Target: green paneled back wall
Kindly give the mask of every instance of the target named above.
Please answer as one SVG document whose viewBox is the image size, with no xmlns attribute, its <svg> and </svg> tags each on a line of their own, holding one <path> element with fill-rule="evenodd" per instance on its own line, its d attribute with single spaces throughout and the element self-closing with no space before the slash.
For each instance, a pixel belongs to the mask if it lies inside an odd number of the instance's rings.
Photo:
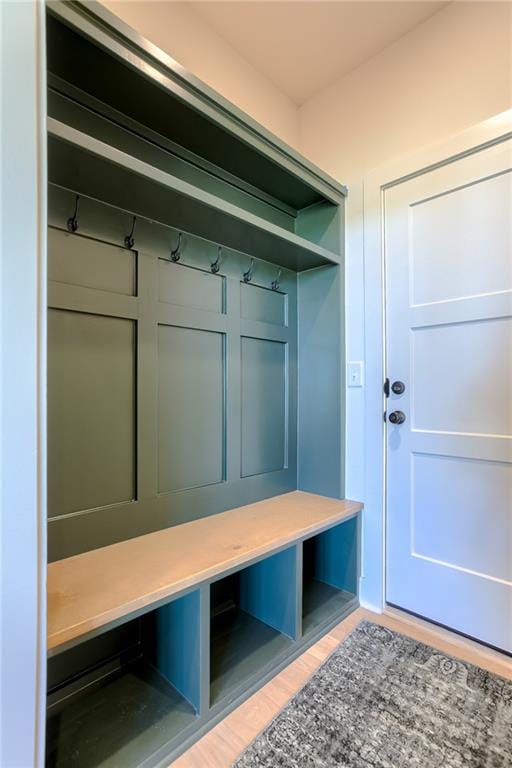
<svg viewBox="0 0 512 768">
<path fill-rule="evenodd" d="M 169 260 L 178 243 L 178 231 L 140 219 L 136 220 L 133 249 L 125 248 L 124 241 L 134 222 L 126 212 L 86 198 L 80 198 L 77 233 L 68 233 L 65 224 L 74 211 L 75 195 L 51 185 L 49 201 L 48 434 L 48 496 L 50 560 L 57 559 L 297 488 L 297 274 L 255 259 L 250 283 L 243 282 L 243 275 L 251 266 L 251 257 L 226 249 L 221 250 L 218 274 L 210 270 L 219 255 L 218 245 L 184 234 L 178 264 Z M 279 290 L 270 289 L 277 278 Z"/>
</svg>

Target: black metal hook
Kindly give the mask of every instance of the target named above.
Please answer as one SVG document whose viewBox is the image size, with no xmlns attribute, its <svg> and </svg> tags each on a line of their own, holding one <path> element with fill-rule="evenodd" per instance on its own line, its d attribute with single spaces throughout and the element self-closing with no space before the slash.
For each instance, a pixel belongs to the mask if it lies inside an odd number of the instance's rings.
<svg viewBox="0 0 512 768">
<path fill-rule="evenodd" d="M 170 257 L 172 261 L 176 263 L 180 260 L 181 256 L 181 248 L 182 234 L 183 233 L 179 232 L 178 237 L 178 241 L 175 249 L 171 250 Z"/>
<path fill-rule="evenodd" d="M 124 241 L 125 248 L 132 249 L 134 245 L 134 234 L 136 223 L 136 216 L 133 216 L 132 225 L 131 231 L 130 234 L 125 236 Z"/>
<path fill-rule="evenodd" d="M 250 266 L 249 267 L 247 271 L 243 273 L 243 280 L 245 283 L 249 283 L 252 279 L 254 268 L 254 258 L 251 258 Z"/>
<path fill-rule="evenodd" d="M 218 253 L 217 257 L 215 261 L 211 263 L 210 267 L 213 274 L 217 274 L 219 272 L 222 253 L 222 246 L 218 246 Z"/>
<path fill-rule="evenodd" d="M 73 215 L 67 220 L 67 228 L 69 232 L 74 233 L 78 230 L 78 218 L 79 202 L 80 198 L 78 193 L 75 198 L 75 207 Z"/>
<path fill-rule="evenodd" d="M 280 282 L 282 271 L 283 270 L 279 269 L 276 278 L 272 281 L 271 285 L 271 289 L 274 291 L 278 291 L 280 287 Z"/>
</svg>

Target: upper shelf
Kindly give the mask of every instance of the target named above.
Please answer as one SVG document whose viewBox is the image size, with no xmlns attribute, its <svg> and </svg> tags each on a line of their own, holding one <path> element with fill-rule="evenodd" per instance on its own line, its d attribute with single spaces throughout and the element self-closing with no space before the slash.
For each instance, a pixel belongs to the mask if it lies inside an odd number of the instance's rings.
<svg viewBox="0 0 512 768">
<path fill-rule="evenodd" d="M 359 502 L 332 499 L 298 491 L 286 494 L 178 526 L 162 530 L 55 562 L 48 565 L 48 594 L 47 645 L 49 653 L 64 648 L 121 619 L 141 612 L 146 608 L 225 572 L 315 534 L 357 514 L 363 508 Z"/>
<path fill-rule="evenodd" d="M 182 150 L 185 156 L 201 160 L 245 184 L 277 199 L 298 211 L 323 201 L 338 205 L 346 193 L 345 188 L 192 75 L 165 53 L 131 29 L 98 3 L 48 2 L 47 32 L 48 68 L 50 73 L 160 135 Z"/>
<path fill-rule="evenodd" d="M 340 264 L 339 255 L 184 180 L 96 138 L 50 117 L 48 121 L 49 144 L 48 149 L 49 181 L 59 186 L 118 207 L 131 213 L 194 234 L 243 253 L 298 271 L 328 264 Z"/>
</svg>

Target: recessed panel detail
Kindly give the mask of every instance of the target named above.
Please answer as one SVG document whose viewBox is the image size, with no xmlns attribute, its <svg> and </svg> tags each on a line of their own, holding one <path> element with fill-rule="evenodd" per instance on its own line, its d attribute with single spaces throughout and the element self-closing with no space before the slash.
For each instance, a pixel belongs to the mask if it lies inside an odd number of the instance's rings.
<svg viewBox="0 0 512 768">
<path fill-rule="evenodd" d="M 413 331 L 412 342 L 411 379 L 414 383 L 412 410 L 414 427 L 418 429 L 506 436 L 512 436 L 512 318 L 495 319 L 422 328 Z"/>
<path fill-rule="evenodd" d="M 279 291 L 275 291 L 258 286 L 241 283 L 241 316 L 245 319 L 254 320 L 282 326 L 287 325 L 287 296 Z"/>
<path fill-rule="evenodd" d="M 73 234 L 49 227 L 48 232 L 48 278 L 53 281 L 106 291 L 112 293 L 132 296 L 136 295 L 136 279 L 137 257 L 136 252 L 77 234 Z"/>
<path fill-rule="evenodd" d="M 135 439 L 135 321 L 62 310 L 48 310 L 48 510 L 51 517 L 132 500 L 136 496 Z"/>
<path fill-rule="evenodd" d="M 287 424 L 287 405 L 286 392 L 287 370 L 287 356 L 285 343 L 247 337 L 241 337 L 241 473 L 242 477 L 280 470 L 286 466 Z"/>
<path fill-rule="evenodd" d="M 412 304 L 421 304 L 462 298 L 512 289 L 512 229 L 509 224 L 512 207 L 512 172 L 501 175 L 476 181 L 472 184 L 415 204 L 410 209 L 410 236 Z"/>
<path fill-rule="evenodd" d="M 414 554 L 446 563 L 453 566 L 512 582 L 512 464 L 421 454 L 415 454 L 412 458 L 412 549 Z"/>
<path fill-rule="evenodd" d="M 224 399 L 224 336 L 220 333 L 159 324 L 158 329 L 158 492 L 162 493 L 223 482 L 224 477 L 225 414 Z"/>
<path fill-rule="evenodd" d="M 202 270 L 158 259 L 159 279 L 159 298 L 161 302 L 200 309 L 218 313 L 224 312 L 224 278 Z"/>
</svg>

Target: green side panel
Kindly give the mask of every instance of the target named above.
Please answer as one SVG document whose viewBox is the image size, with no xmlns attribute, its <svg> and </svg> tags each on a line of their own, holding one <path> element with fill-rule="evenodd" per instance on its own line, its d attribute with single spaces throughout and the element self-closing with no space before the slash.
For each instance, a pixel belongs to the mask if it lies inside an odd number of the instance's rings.
<svg viewBox="0 0 512 768">
<path fill-rule="evenodd" d="M 136 495 L 135 458 L 135 323 L 130 320 L 63 310 L 50 310 L 48 317 L 48 473 L 48 509 L 50 517 L 131 501 Z"/>
<path fill-rule="evenodd" d="M 299 450 L 298 488 L 302 490 L 338 498 L 344 497 L 344 414 L 345 410 L 344 379 L 345 362 L 344 339 L 344 314 L 343 309 L 344 291 L 343 270 L 339 267 L 326 267 L 305 272 L 298 276 L 299 358 L 299 406 L 298 410 Z"/>
</svg>

